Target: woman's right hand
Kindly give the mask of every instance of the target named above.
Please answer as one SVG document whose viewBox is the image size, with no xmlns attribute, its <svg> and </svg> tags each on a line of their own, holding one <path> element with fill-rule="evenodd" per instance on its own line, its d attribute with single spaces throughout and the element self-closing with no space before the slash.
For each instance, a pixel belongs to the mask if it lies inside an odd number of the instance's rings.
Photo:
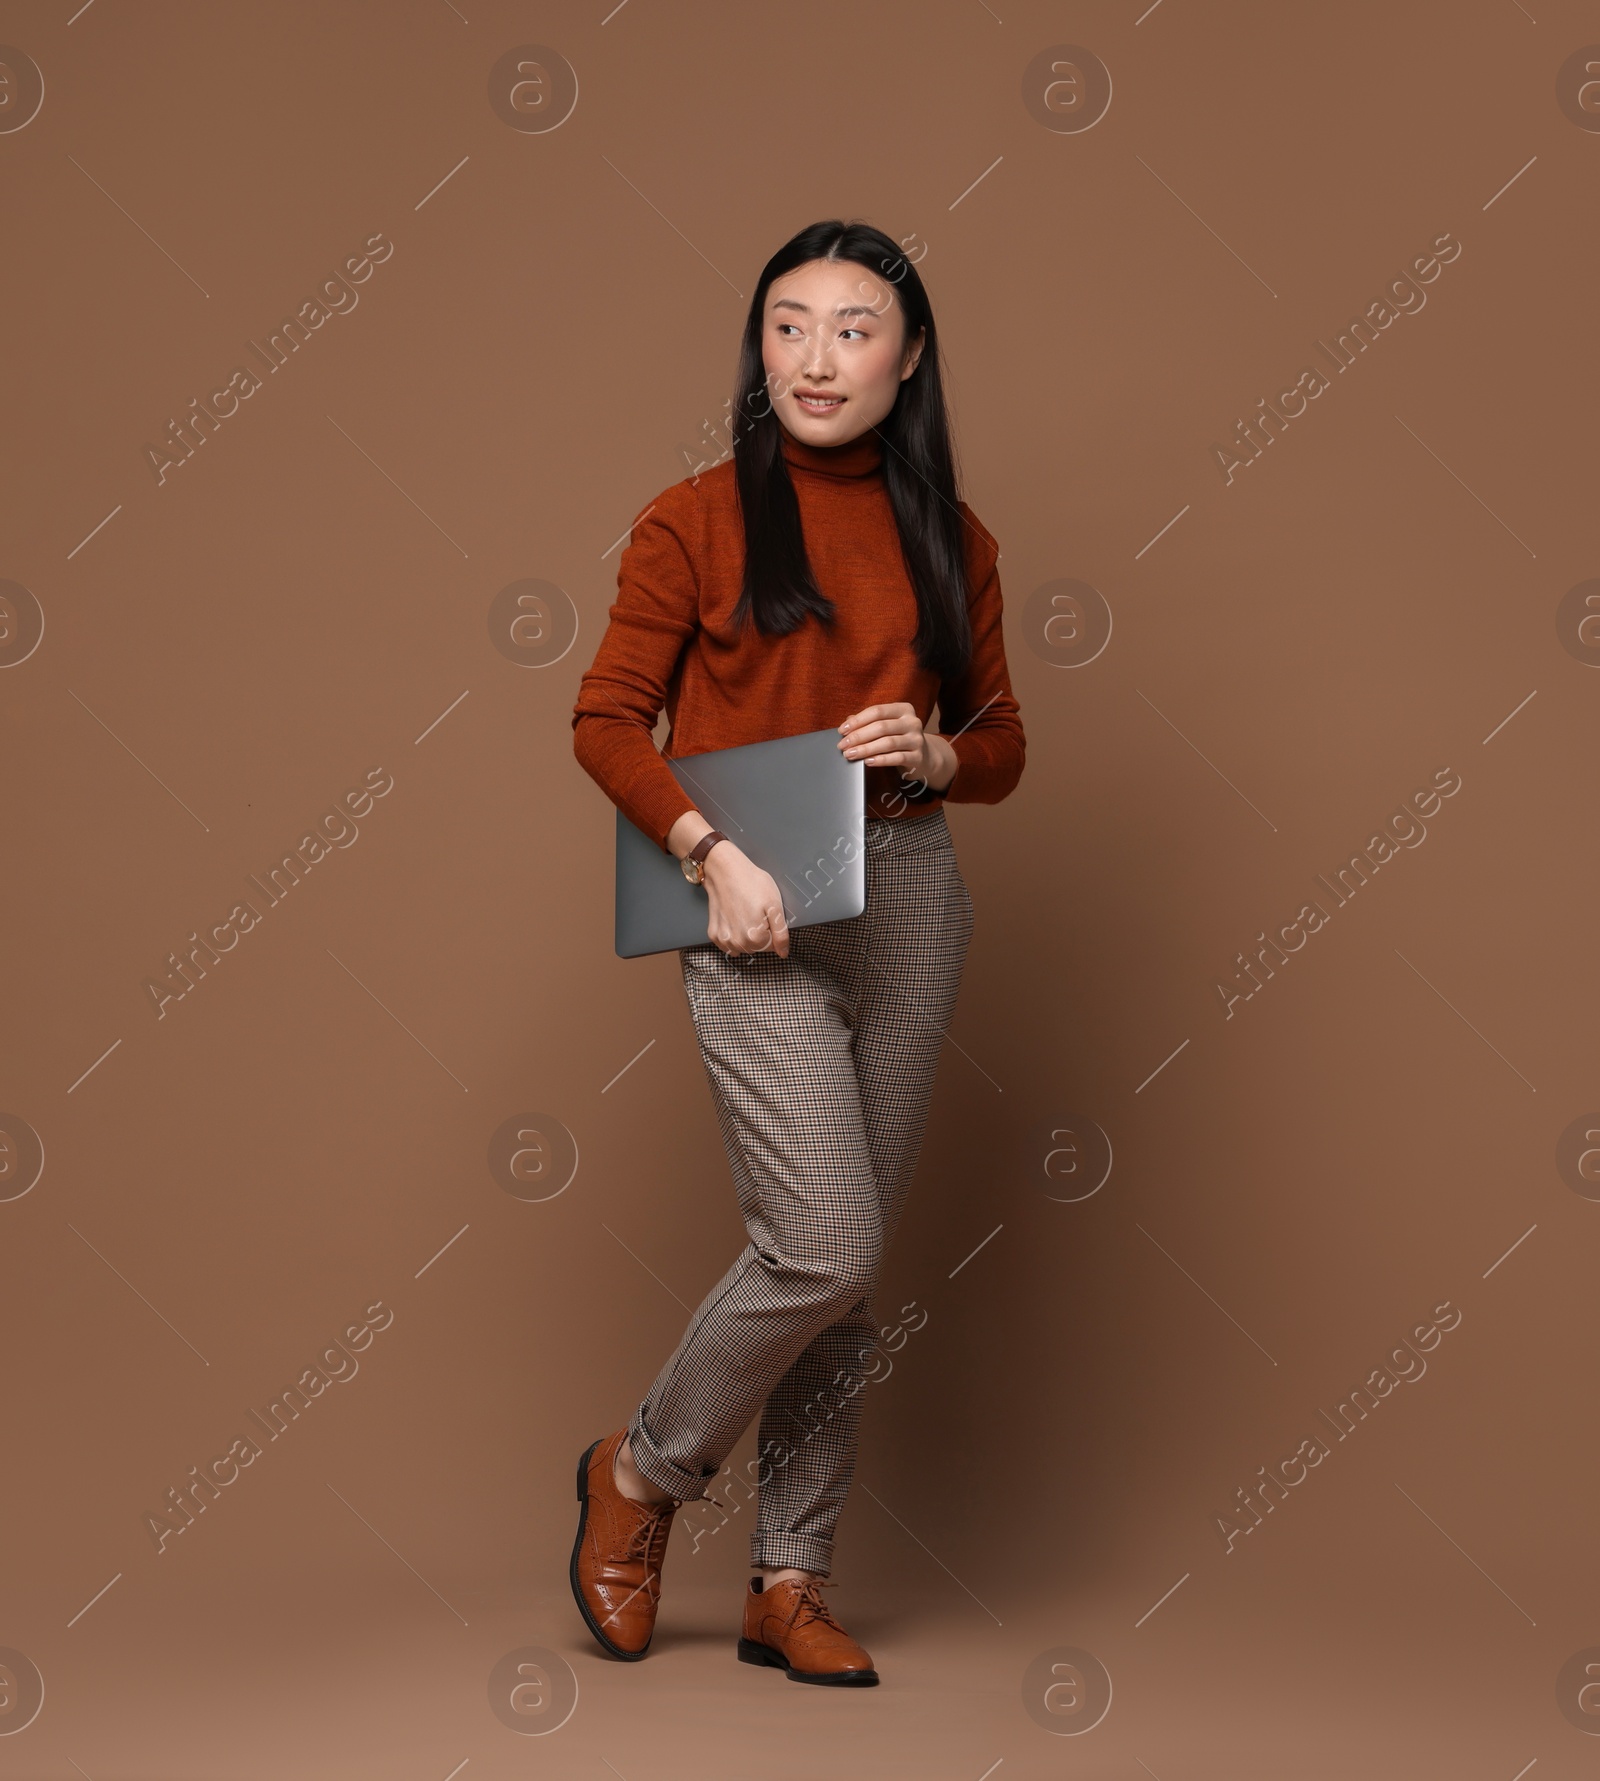
<svg viewBox="0 0 1600 1781">
<path fill-rule="evenodd" d="M 782 958 L 789 955 L 789 931 L 779 890 L 773 877 L 740 851 L 732 840 L 720 840 L 708 853 L 702 867 L 709 905 L 708 939 L 729 956 L 770 950 Z"/>
</svg>

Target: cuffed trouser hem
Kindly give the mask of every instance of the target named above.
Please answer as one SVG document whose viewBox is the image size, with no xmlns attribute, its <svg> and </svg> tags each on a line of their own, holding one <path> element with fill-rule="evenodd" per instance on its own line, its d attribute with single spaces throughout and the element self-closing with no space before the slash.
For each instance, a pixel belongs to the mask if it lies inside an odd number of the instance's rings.
<svg viewBox="0 0 1600 1781">
<path fill-rule="evenodd" d="M 831 1571 L 832 1543 L 795 1535 L 755 1533 L 751 1541 L 751 1562 L 753 1568 L 772 1570 L 791 1568 L 814 1572 L 826 1578 Z"/>
<path fill-rule="evenodd" d="M 663 1455 L 644 1426 L 642 1419 L 643 1405 L 629 1422 L 628 1435 L 631 1457 L 636 1468 L 648 1481 L 682 1501 L 702 1499 L 706 1492 L 706 1486 L 720 1468 L 716 1467 L 702 1474 L 692 1473 L 679 1466 Z"/>
</svg>

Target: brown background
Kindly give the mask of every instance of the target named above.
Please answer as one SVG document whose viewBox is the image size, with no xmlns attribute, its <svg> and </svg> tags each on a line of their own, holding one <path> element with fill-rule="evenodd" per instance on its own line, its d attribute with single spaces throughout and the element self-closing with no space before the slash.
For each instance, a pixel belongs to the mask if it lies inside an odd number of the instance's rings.
<svg viewBox="0 0 1600 1781">
<path fill-rule="evenodd" d="M 4 136 L 6 576 L 45 613 L 40 646 L 1 675 L 7 794 L 3 1106 L 44 1141 L 43 1176 L 2 1205 L 7 1429 L 1 1644 L 44 1676 L 43 1711 L 0 1743 L 0 1768 L 24 1777 L 713 1776 L 1009 1777 L 1578 1776 L 1598 1747 L 1561 1666 L 1600 1641 L 1595 1510 L 1597 1187 L 1557 1168 L 1560 1134 L 1594 1109 L 1596 677 L 1558 603 L 1592 574 L 1596 116 L 1558 103 L 1558 70 L 1600 27 L 1578 3 L 836 5 L 152 4 L 12 5 L 0 36 L 44 71 L 39 114 Z M 641 1666 L 601 1658 L 567 1594 L 576 1456 L 621 1421 L 743 1239 L 673 956 L 622 963 L 611 952 L 612 809 L 571 757 L 570 707 L 614 597 L 617 538 L 722 414 L 747 298 L 764 259 L 800 225 L 861 215 L 916 251 L 945 335 L 967 497 L 1002 544 L 1009 656 L 1031 750 L 1013 798 L 949 812 L 979 920 L 920 1174 L 880 1301 L 928 1311 L 869 1403 L 831 1601 L 880 1661 L 885 1686 L 842 1699 L 733 1662 L 750 1511 L 679 1517 L 656 1648 Z M 1446 231 L 1463 245 L 1426 297 L 1229 485 L 1209 452 Z M 160 1019 L 143 984 L 374 767 L 394 787 L 307 879 Z M 1225 1018 L 1215 982 L 1441 768 L 1462 790 L 1257 996 Z M 395 248 L 338 315 L 159 486 L 143 451 L 377 231 Z M 378 1300 L 395 1316 L 339 1382 L 159 1554 L 143 1519 Z M 1446 1300 L 1460 1325 L 1254 1532 L 1225 1550 L 1214 1519 Z M 492 68 L 530 42 L 566 58 L 580 91 L 560 128 L 513 128 L 490 102 Z M 1052 128 L 1023 71 L 1054 45 L 1081 45 L 1111 70 L 1111 107 L 1090 130 Z M 1053 665 L 1033 591 L 1063 577 L 1097 588 L 1116 623 L 1092 664 Z M 559 661 L 523 666 L 491 634 L 495 596 L 531 577 L 578 626 Z M 496 1178 L 489 1144 L 507 1120 L 578 1147 L 564 1192 Z M 1070 1204 L 1042 1171 L 1050 1133 L 1092 1120 L 1115 1151 L 1104 1187 Z M 1113 1700 L 1099 1724 L 1037 1678 L 1060 1646 L 1105 1666 Z M 523 1695 L 520 1735 L 490 1709 L 494 1666 L 538 1646 L 553 1706 Z"/>
</svg>

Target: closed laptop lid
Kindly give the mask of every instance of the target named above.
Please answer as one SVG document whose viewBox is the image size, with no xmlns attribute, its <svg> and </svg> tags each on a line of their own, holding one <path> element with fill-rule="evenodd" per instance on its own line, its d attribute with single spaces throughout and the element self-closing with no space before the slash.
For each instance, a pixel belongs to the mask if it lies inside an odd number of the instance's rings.
<svg viewBox="0 0 1600 1781">
<path fill-rule="evenodd" d="M 860 915 L 865 909 L 865 762 L 845 760 L 836 727 L 678 758 L 663 757 L 702 815 L 775 879 L 790 928 Z M 616 893 L 615 950 L 621 958 L 707 944 L 707 891 L 685 879 L 680 862 L 617 810 L 616 815 Z"/>
</svg>

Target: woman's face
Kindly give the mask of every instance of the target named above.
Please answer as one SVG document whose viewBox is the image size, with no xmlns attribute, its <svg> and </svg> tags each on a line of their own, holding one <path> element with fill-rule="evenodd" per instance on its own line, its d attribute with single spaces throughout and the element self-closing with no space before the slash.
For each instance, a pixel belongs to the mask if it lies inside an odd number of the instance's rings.
<svg viewBox="0 0 1600 1781">
<path fill-rule="evenodd" d="M 823 447 L 848 443 L 882 421 L 893 408 L 901 382 L 914 370 L 924 345 L 922 333 L 908 345 L 904 340 L 904 310 L 891 284 L 857 262 L 817 260 L 794 269 L 769 285 L 764 308 L 762 348 L 767 388 L 782 426 L 802 443 Z"/>
</svg>

